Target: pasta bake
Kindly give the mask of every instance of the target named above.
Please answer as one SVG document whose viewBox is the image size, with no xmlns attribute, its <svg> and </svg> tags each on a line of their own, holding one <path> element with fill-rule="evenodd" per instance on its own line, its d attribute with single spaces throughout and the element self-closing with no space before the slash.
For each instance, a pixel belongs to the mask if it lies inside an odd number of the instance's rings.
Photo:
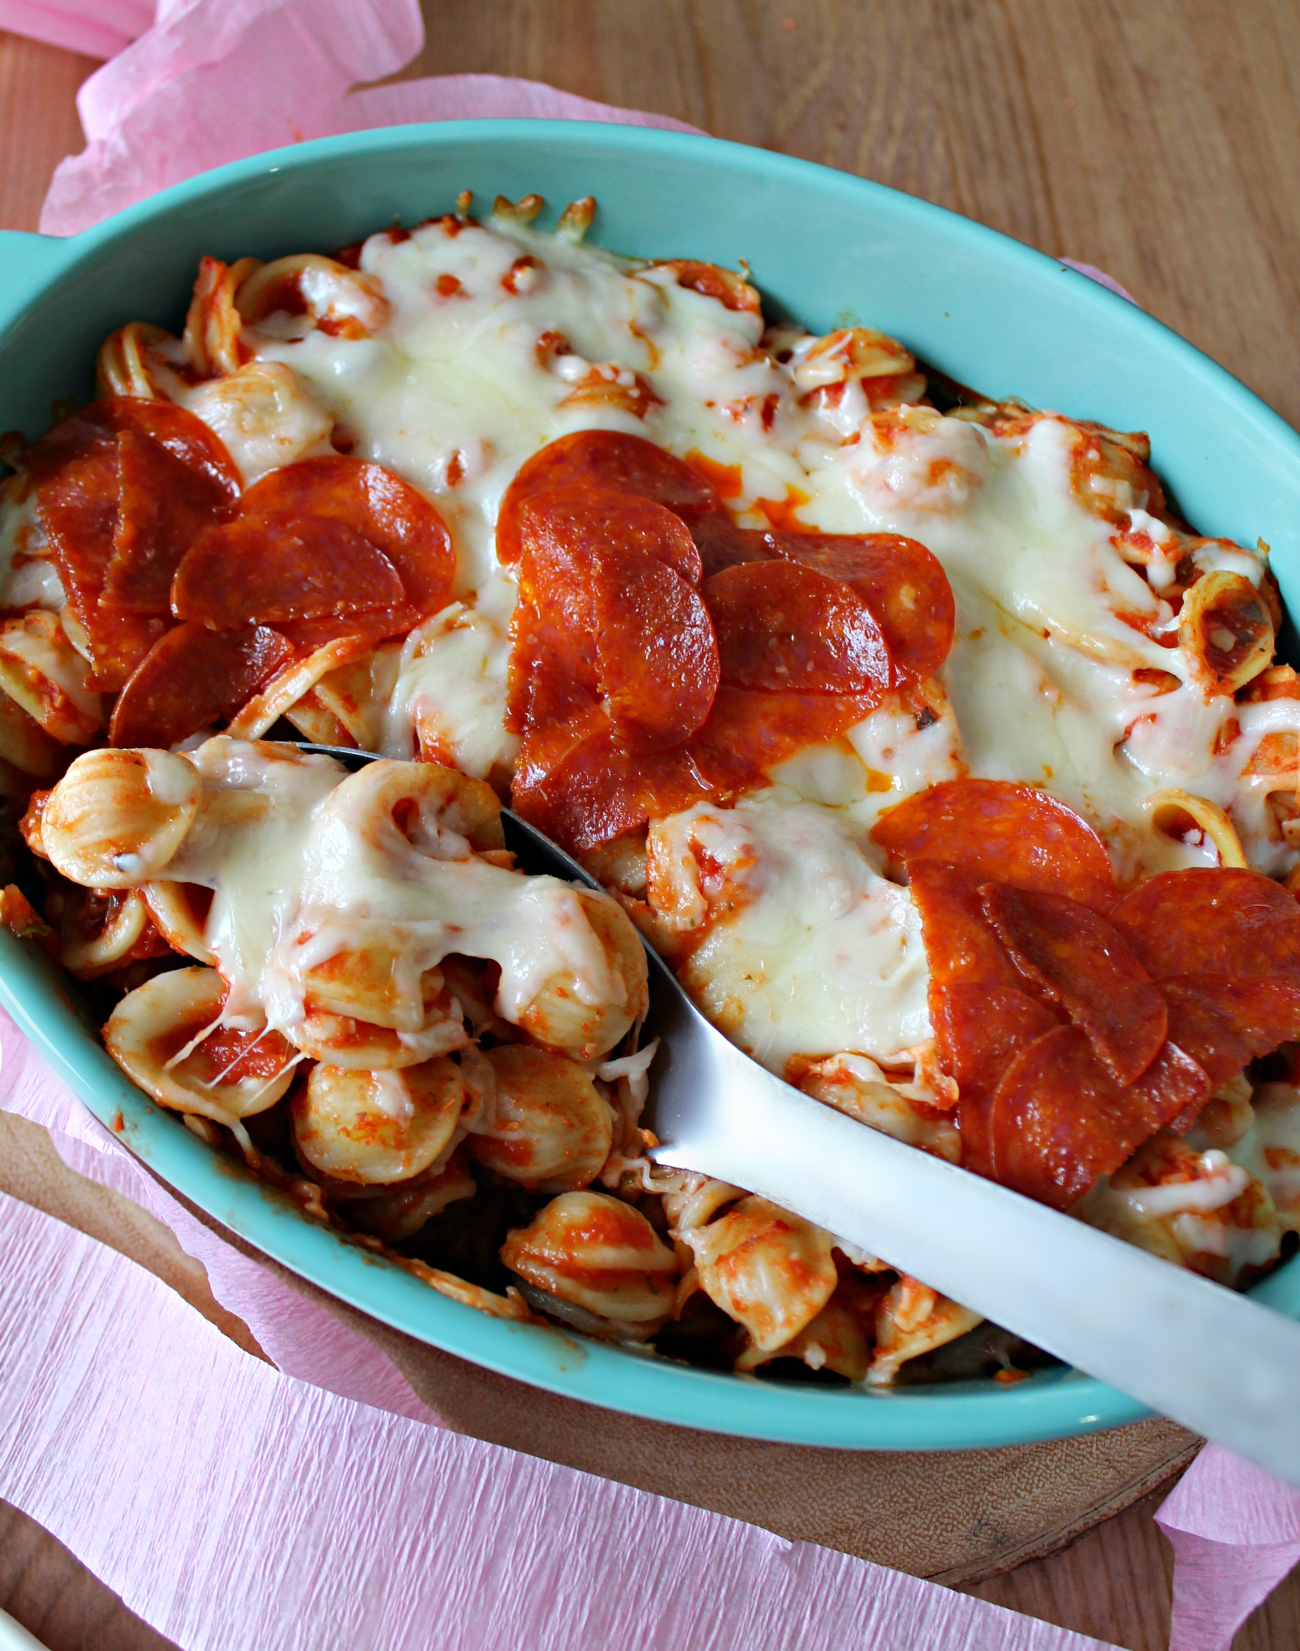
<svg viewBox="0 0 1300 1651">
<path fill-rule="evenodd" d="M 1161 489 L 1146 436 L 970 392 L 856 321 L 819 336 L 766 315 L 747 270 L 616 255 L 588 242 L 590 199 L 541 231 L 536 196 L 475 217 L 465 196 L 456 212 L 325 255 L 202 262 L 182 334 L 130 321 L 102 345 L 95 398 L 31 442 L 7 436 L 0 496 L 0 754 L 14 862 L 0 917 L 78 979 L 112 1058 L 160 1106 L 327 1221 L 465 1304 L 747 1373 L 882 1385 L 986 1374 L 1014 1383 L 1044 1356 L 876 1257 L 743 1189 L 655 1164 L 643 1114 L 653 1077 L 643 940 L 663 954 L 708 1017 L 751 1056 L 828 1106 L 1235 1288 L 1250 1284 L 1296 1248 L 1300 1212 L 1300 679 L 1276 654 L 1282 612 L 1266 549 L 1199 536 Z M 505 846 L 503 802 L 583 861 L 603 894 L 522 872 Z M 380 754 L 356 772 L 289 740 Z"/>
</svg>

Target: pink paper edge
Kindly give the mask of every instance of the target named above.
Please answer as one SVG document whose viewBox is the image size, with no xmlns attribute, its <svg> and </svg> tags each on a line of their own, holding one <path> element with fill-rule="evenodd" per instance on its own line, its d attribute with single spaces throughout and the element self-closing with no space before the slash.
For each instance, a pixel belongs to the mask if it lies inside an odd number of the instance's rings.
<svg viewBox="0 0 1300 1651">
<path fill-rule="evenodd" d="M 446 1425 L 416 1394 L 400 1371 L 377 1345 L 211 1231 L 155 1180 L 102 1127 L 49 1069 L 7 1014 L 0 1010 L 0 1106 L 46 1128 L 62 1160 L 75 1172 L 130 1199 L 173 1231 L 183 1249 L 204 1266 L 216 1301 L 245 1322 L 261 1348 L 283 1372 L 333 1392 L 439 1428 Z"/>
<path fill-rule="evenodd" d="M 1089 1651 L 1102 1643 L 839 1553 L 778 1538 L 756 1527 L 459 1435 L 432 1430 L 289 1380 L 237 1348 L 154 1277 L 113 1251 L 15 1200 L 0 1196 L 0 1339 L 6 1347 L 5 1406 L 0 1408 L 0 1493 L 42 1523 L 146 1621 L 190 1651 L 259 1651 L 268 1643 L 320 1651 L 498 1651 L 575 1651 L 631 1644 L 648 1651 L 764 1651 L 777 1644 L 817 1651 L 862 1643 L 878 1651 Z"/>
</svg>

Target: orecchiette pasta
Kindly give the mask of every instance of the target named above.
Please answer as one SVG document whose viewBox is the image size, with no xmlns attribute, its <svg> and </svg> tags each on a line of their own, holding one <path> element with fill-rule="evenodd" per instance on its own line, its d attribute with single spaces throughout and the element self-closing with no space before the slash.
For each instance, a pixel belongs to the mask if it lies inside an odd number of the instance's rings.
<svg viewBox="0 0 1300 1651">
<path fill-rule="evenodd" d="M 568 1056 L 522 1044 L 505 1044 L 486 1052 L 494 1080 L 494 1100 L 489 1127 L 477 1125 L 466 1145 L 475 1160 L 505 1179 L 547 1192 L 563 1192 L 586 1187 L 596 1178 L 610 1153 L 613 1135 L 613 1112 L 586 1070 Z"/>
<path fill-rule="evenodd" d="M 709 1225 L 678 1232 L 692 1253 L 701 1287 L 728 1315 L 747 1328 L 755 1348 L 769 1353 L 785 1345 L 819 1314 L 833 1294 L 839 1276 L 832 1255 L 835 1239 L 829 1234 L 762 1198 L 747 1196 Z"/>
<path fill-rule="evenodd" d="M 500 1251 L 505 1265 L 537 1289 L 615 1325 L 644 1327 L 664 1323 L 673 1309 L 677 1263 L 673 1253 L 659 1239 L 646 1217 L 629 1205 L 604 1193 L 577 1191 L 565 1193 L 548 1203 L 529 1226 L 511 1233 Z"/>
<path fill-rule="evenodd" d="M 317 1063 L 291 1104 L 295 1148 L 305 1169 L 318 1171 L 334 1180 L 365 1185 L 404 1182 L 429 1170 L 451 1141 L 464 1101 L 464 1087 L 456 1064 L 444 1056 L 397 1071 L 359 1071 Z"/>
<path fill-rule="evenodd" d="M 519 1014 L 517 1023 L 542 1045 L 570 1053 L 580 1059 L 590 1059 L 616 1045 L 648 1007 L 648 987 L 645 957 L 640 939 L 626 914 L 609 898 L 584 889 L 573 890 L 585 918 L 602 949 L 608 974 L 608 986 L 598 1002 L 588 1001 L 569 972 L 549 976 Z"/>
<path fill-rule="evenodd" d="M 161 974 L 128 994 L 114 1010 L 104 1028 L 105 1046 L 132 1079 L 162 1106 L 226 1123 L 269 1110 L 286 1091 L 292 1079 L 293 1053 L 278 1034 L 268 1030 L 247 1035 L 219 1025 L 227 990 L 218 972 L 204 968 L 184 968 Z"/>
<path fill-rule="evenodd" d="M 201 791 L 200 775 L 185 757 L 161 751 L 101 750 L 80 755 L 51 793 L 39 817 L 40 849 L 64 876 L 90 888 L 131 888 L 150 880 L 169 864 L 198 814 Z"/>
<path fill-rule="evenodd" d="M 478 1188 L 460 1152 L 453 1152 L 444 1167 L 383 1188 L 376 1194 L 372 1186 L 364 1198 L 341 1198 L 338 1206 L 350 1225 L 391 1245 L 406 1241 L 451 1204 L 473 1197 Z"/>
<path fill-rule="evenodd" d="M 979 1316 L 904 1274 L 890 1288 L 877 1305 L 875 1317 L 875 1349 L 866 1379 L 873 1384 L 886 1385 L 894 1380 L 903 1363 L 943 1346 L 977 1326 L 982 1321 Z"/>
<path fill-rule="evenodd" d="M 0 689 L 59 743 L 84 746 L 94 739 L 104 724 L 101 695 L 86 686 L 87 667 L 70 642 L 57 616 L 38 609 L 0 623 Z"/>
</svg>

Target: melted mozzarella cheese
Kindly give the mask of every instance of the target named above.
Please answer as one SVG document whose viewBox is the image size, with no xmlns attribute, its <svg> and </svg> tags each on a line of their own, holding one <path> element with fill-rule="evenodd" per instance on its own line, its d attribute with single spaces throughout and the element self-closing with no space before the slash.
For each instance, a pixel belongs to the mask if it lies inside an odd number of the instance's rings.
<svg viewBox="0 0 1300 1651">
<path fill-rule="evenodd" d="M 224 443 L 248 487 L 270 471 L 306 457 L 334 452 L 329 442 L 334 420 L 288 365 L 271 361 L 253 361 L 233 373 L 189 387 L 179 380 L 174 391 L 175 400 L 204 421 Z"/>
<path fill-rule="evenodd" d="M 385 709 L 382 753 L 406 759 L 418 750 L 481 780 L 512 765 L 519 748 L 519 739 L 505 730 L 505 706 L 509 652 L 508 629 L 492 617 L 489 602 L 471 608 L 457 601 L 410 634 L 403 648 L 397 682 Z"/>
<path fill-rule="evenodd" d="M 256 352 L 255 372 L 291 367 L 306 399 L 338 421 L 360 455 L 380 461 L 428 491 L 450 522 L 459 555 L 458 597 L 482 608 L 474 593 L 502 588 L 493 553 L 494 520 L 503 492 L 521 463 L 542 445 L 580 427 L 631 430 L 683 456 L 695 451 L 733 470 L 732 504 L 743 516 L 764 501 L 802 499 L 800 519 L 827 532 L 900 532 L 923 541 L 942 561 L 957 598 L 957 635 L 944 675 L 961 737 L 958 750 L 949 729 L 881 751 L 878 725 L 849 736 L 863 762 L 857 768 L 841 743 L 785 765 L 778 777 L 809 800 L 852 809 L 862 821 L 964 762 L 974 774 L 1042 785 L 1096 821 L 1109 836 L 1121 874 L 1210 861 L 1213 848 L 1196 839 L 1180 844 L 1152 829 L 1145 805 L 1154 791 L 1186 789 L 1232 811 L 1252 863 L 1276 874 L 1296 858 L 1266 806 L 1267 788 L 1248 779 L 1257 723 L 1300 734 L 1300 702 L 1278 702 L 1264 715 L 1252 710 L 1233 739 L 1237 709 L 1228 698 L 1205 700 L 1175 639 L 1175 615 L 1160 593 L 1173 579 L 1180 545 L 1122 481 L 1092 477 L 1089 500 L 1129 512 L 1131 529 L 1151 542 L 1148 580 L 1122 559 L 1112 523 L 1076 498 L 1071 469 L 1077 426 L 1046 416 L 1015 437 L 996 438 L 972 422 L 910 407 L 878 427 L 856 379 L 832 405 L 808 393 L 807 343 L 792 331 L 785 363 L 759 345 L 762 318 L 676 284 L 675 274 L 497 217 L 484 224 L 427 223 L 402 240 L 381 233 L 364 244 L 360 267 L 381 286 L 389 311 L 371 338 L 351 339 L 317 329 L 309 317 L 273 316 L 244 335 Z M 447 634 L 410 665 L 389 713 L 386 749 L 410 751 L 418 707 L 432 713 L 429 742 L 482 769 L 513 754 L 503 723 L 506 651 L 485 637 Z M 1193 552 L 1199 566 L 1262 578 L 1262 557 L 1215 540 Z M 1134 679 L 1134 672 L 1160 673 L 1170 693 Z M 452 686 L 463 662 L 470 688 Z"/>
<path fill-rule="evenodd" d="M 927 971 L 918 915 L 908 891 L 885 880 L 866 835 L 843 816 L 774 790 L 742 801 L 732 810 L 702 804 L 654 824 L 650 836 L 652 904 L 685 932 L 704 930 L 680 975 L 710 1018 L 765 1065 L 782 1074 L 791 1056 L 856 1051 L 893 1065 L 928 1038 Z"/>
<path fill-rule="evenodd" d="M 502 972 L 496 1003 L 504 1017 L 515 1022 L 553 976 L 567 973 L 581 1002 L 595 1004 L 610 995 L 609 965 L 573 888 L 551 877 L 526 877 L 471 856 L 465 839 L 433 824 L 413 842 L 399 831 L 381 792 L 388 765 L 374 764 L 351 776 L 329 757 L 280 754 L 261 744 L 217 736 L 190 754 L 204 779 L 206 805 L 166 871 L 169 878 L 206 886 L 215 892 L 204 935 L 230 988 L 226 1016 L 289 1030 L 303 1020 L 310 971 L 343 953 L 382 948 L 399 988 L 398 1035 L 415 1036 L 423 1019 L 420 978 L 450 952 L 496 961 Z"/>
<path fill-rule="evenodd" d="M 575 429 L 619 429 L 729 468 L 728 505 L 755 526 L 794 503 L 808 528 L 841 533 L 901 533 L 922 541 L 944 565 L 957 605 L 955 642 L 940 679 L 952 708 L 930 719 L 888 700 L 842 739 L 803 751 L 771 771 L 772 788 L 732 809 L 695 810 L 653 826 L 664 863 L 685 867 L 691 832 L 707 827 L 744 898 L 725 913 L 709 911 L 709 934 L 690 959 L 690 983 L 711 1014 L 778 1070 L 791 1055 L 853 1051 L 895 1059 L 927 1037 L 924 958 L 909 896 L 878 877 L 864 831 L 894 802 L 961 772 L 1043 786 L 1102 827 L 1121 875 L 1213 861 L 1215 849 L 1194 832 L 1182 843 L 1154 830 L 1146 806 L 1155 791 L 1186 790 L 1230 810 L 1252 864 L 1276 875 L 1297 857 L 1268 804 L 1275 777 L 1253 772 L 1254 755 L 1272 734 L 1300 736 L 1300 700 L 1240 706 L 1227 696 L 1206 698 L 1180 646 L 1169 600 L 1187 544 L 1146 510 L 1127 482 L 1099 473 L 1076 492 L 1077 426 L 1049 414 L 1002 438 L 966 419 L 906 405 L 873 419 L 862 383 L 839 364 L 830 396 L 816 342 L 787 328 L 779 354 L 761 346 L 762 318 L 677 284 L 675 273 L 496 217 L 481 225 L 444 220 L 365 242 L 360 267 L 383 294 L 370 337 L 348 338 L 303 316 L 273 315 L 243 334 L 256 359 L 240 372 L 191 394 L 187 403 L 224 436 L 247 475 L 312 449 L 329 421 L 350 451 L 388 466 L 430 495 L 449 524 L 457 552 L 456 601 L 407 640 L 395 682 L 376 683 L 368 717 L 388 755 L 434 754 L 479 777 L 510 766 L 518 743 L 504 726 L 514 575 L 496 565 L 493 534 L 501 498 L 520 465 L 542 446 Z M 1191 555 L 1199 567 L 1263 579 L 1264 557 L 1218 541 L 1202 541 Z M 1121 510 L 1149 548 L 1146 579 L 1125 560 L 1113 519 Z"/>
<path fill-rule="evenodd" d="M 64 605 L 66 598 L 57 570 L 47 555 L 49 544 L 36 509 L 36 494 L 19 475 L 0 485 L 0 610 L 20 610 L 35 606 L 57 612 Z"/>
</svg>

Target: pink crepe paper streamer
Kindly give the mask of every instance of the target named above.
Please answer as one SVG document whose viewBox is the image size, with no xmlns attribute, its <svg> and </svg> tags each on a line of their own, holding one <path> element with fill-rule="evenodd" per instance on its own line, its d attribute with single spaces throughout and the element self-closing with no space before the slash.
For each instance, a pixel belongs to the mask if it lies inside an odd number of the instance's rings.
<svg viewBox="0 0 1300 1651">
<path fill-rule="evenodd" d="M 0 1009 L 0 1106 L 48 1129 L 60 1157 L 73 1171 L 126 1196 L 171 1229 L 185 1251 L 205 1266 L 214 1298 L 248 1325 L 259 1345 L 282 1371 L 347 1398 L 354 1398 L 417 1421 L 444 1426 L 435 1413 L 420 1400 L 396 1366 L 377 1346 L 215 1234 L 154 1180 L 96 1120 L 50 1069 L 6 1013 Z"/>
<path fill-rule="evenodd" d="M 1103 286 L 1136 306 L 1138 301 L 1118 282 L 1105 272 L 1091 265 L 1068 258 L 1060 258 L 1059 262 Z"/>
<path fill-rule="evenodd" d="M 170 185 L 221 164 L 309 138 L 400 123 L 504 115 L 603 120 L 695 130 L 669 118 L 624 111 L 536 84 L 487 76 L 451 76 L 353 92 L 349 89 L 393 74 L 419 53 L 424 37 L 418 0 L 173 0 L 153 27 L 84 83 L 77 104 L 89 144 L 83 153 L 60 163 L 45 201 L 40 226 L 45 234 L 72 234 Z"/>
<path fill-rule="evenodd" d="M 1207 1445 L 1155 1516 L 1173 1546 L 1176 1558 L 1170 1651 L 1227 1651 L 1238 1627 L 1300 1561 L 1300 1489 L 1282 1483 L 1263 1470 L 1212 1444 Z"/>
<path fill-rule="evenodd" d="M 188 1651 L 424 1651 L 597 1651 L 615 1645 L 649 1651 L 831 1651 L 854 1646 L 880 1651 L 1102 1651 L 1102 1643 L 827 1549 L 784 1540 L 753 1526 L 380 1411 L 285 1378 L 236 1347 L 158 1280 L 112 1250 L 9 1198 L 0 1198 L 0 1345 L 5 1349 L 0 1410 L 0 1493 L 51 1531 L 142 1618 Z"/>
<path fill-rule="evenodd" d="M 155 10 L 152 0 L 65 0 L 56 6 L 43 0 L 0 0 L 0 28 L 92 57 L 107 58 L 117 55 L 155 23 Z"/>
</svg>

